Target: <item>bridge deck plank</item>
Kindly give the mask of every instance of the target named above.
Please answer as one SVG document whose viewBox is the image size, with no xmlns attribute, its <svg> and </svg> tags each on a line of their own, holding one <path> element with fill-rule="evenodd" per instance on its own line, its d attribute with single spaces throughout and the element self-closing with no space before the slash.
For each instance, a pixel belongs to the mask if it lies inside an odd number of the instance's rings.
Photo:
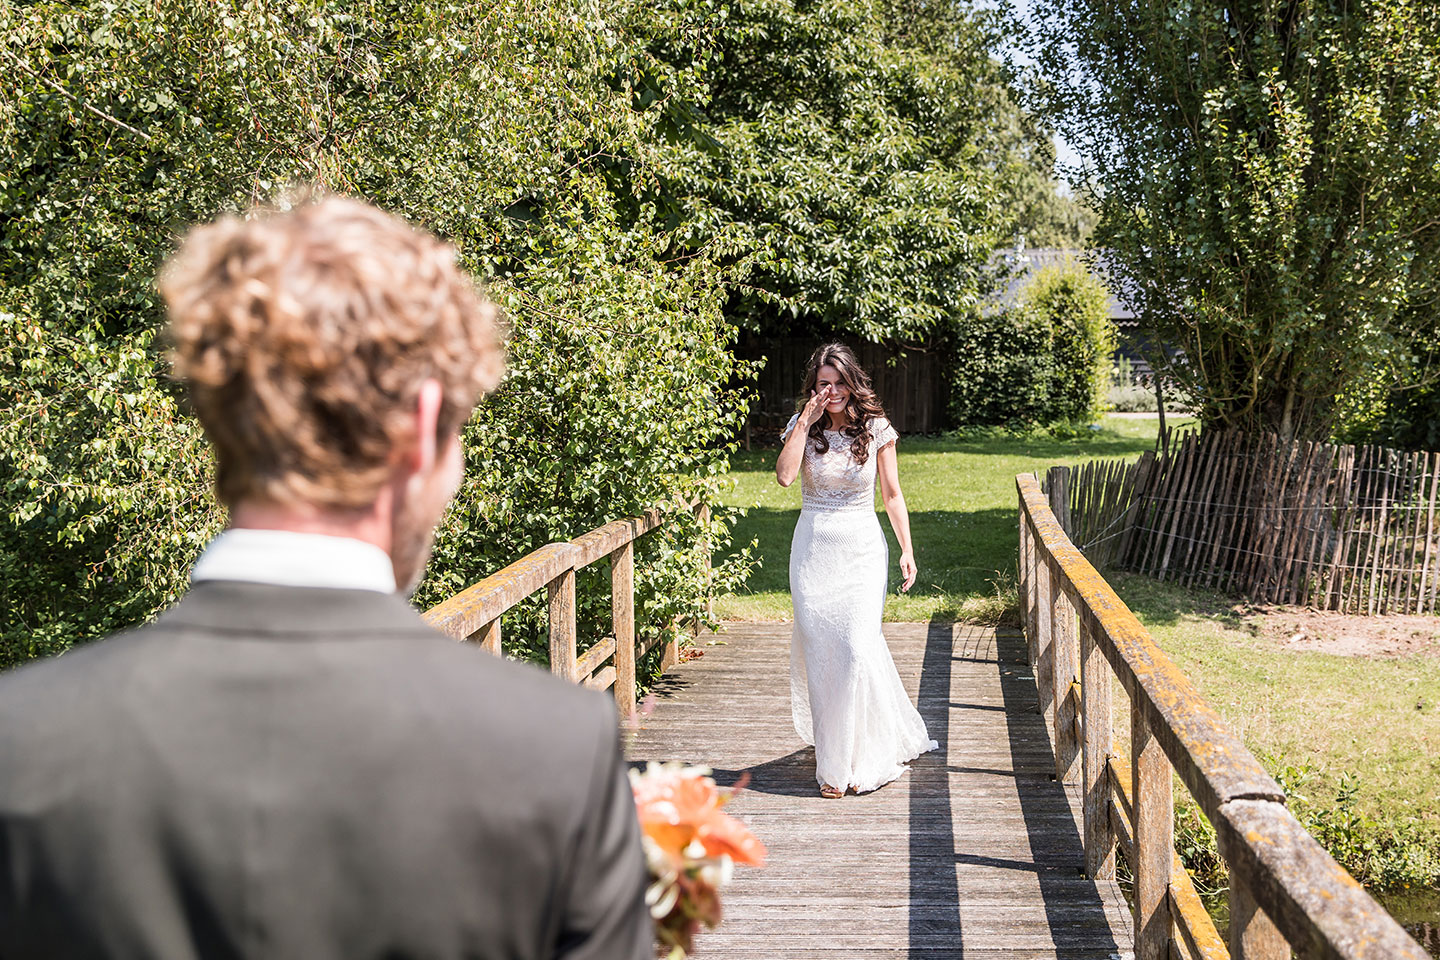
<svg viewBox="0 0 1440 960">
<path fill-rule="evenodd" d="M 632 761 L 675 759 L 710 766 L 724 785 L 749 769 L 752 785 L 729 808 L 748 822 L 770 849 L 770 863 L 762 869 L 739 868 L 726 897 L 726 921 L 699 941 L 699 955 L 708 960 L 762 956 L 782 960 L 831 957 L 1101 960 L 1133 957 L 1130 913 L 1116 884 L 1084 879 L 1078 791 L 1055 784 L 1050 738 L 1039 714 L 1022 638 L 1009 631 L 950 624 L 886 624 L 885 632 L 898 668 L 940 748 L 916 761 L 904 777 L 872 794 L 835 801 L 818 797 L 812 751 L 797 739 L 789 718 L 788 624 L 735 623 L 696 659 L 679 665 L 663 681 L 652 713 L 637 720 L 628 749 Z"/>
</svg>

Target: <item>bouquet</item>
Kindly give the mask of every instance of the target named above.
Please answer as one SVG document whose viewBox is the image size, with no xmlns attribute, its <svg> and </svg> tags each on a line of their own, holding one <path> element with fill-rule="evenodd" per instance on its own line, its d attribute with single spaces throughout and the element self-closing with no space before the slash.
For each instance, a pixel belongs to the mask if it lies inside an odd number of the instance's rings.
<svg viewBox="0 0 1440 960">
<path fill-rule="evenodd" d="M 645 895 L 662 949 L 670 960 L 683 960 L 693 950 L 693 939 L 702 924 L 713 929 L 721 919 L 720 889 L 730 880 L 734 863 L 763 865 L 766 852 L 762 843 L 739 821 L 720 809 L 744 786 L 744 779 L 732 788 L 721 790 L 710 776 L 709 768 L 650 762 L 643 773 L 633 768 L 630 772 L 651 883 Z"/>
</svg>

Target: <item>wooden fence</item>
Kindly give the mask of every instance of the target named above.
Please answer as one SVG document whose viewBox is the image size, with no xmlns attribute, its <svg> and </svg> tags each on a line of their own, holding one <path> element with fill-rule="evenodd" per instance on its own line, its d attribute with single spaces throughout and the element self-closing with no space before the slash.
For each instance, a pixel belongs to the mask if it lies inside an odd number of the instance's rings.
<svg viewBox="0 0 1440 960">
<path fill-rule="evenodd" d="M 946 426 L 946 397 L 945 358 L 936 345 L 923 345 L 906 349 L 890 344 L 877 344 L 846 338 L 864 369 L 871 375 L 872 385 L 884 403 L 887 416 L 898 431 L 904 434 L 937 432 Z M 765 359 L 755 385 L 756 395 L 747 424 L 747 440 L 752 432 L 766 439 L 776 437 L 795 411 L 809 357 L 823 339 L 763 339 L 746 337 L 737 347 L 737 355 L 748 360 Z"/>
<path fill-rule="evenodd" d="M 1439 590 L 1436 512 L 1440 501 L 1440 453 L 1404 452 L 1376 446 L 1341 446 L 1309 442 L 1284 443 L 1272 435 L 1248 436 L 1236 431 L 1184 432 L 1167 435 L 1157 452 L 1148 452 L 1137 461 L 1098 461 L 1071 468 L 1051 468 L 1044 486 L 1062 526 L 1092 562 L 1193 585 L 1237 592 L 1267 602 L 1304 604 L 1353 613 L 1435 613 Z"/>
<path fill-rule="evenodd" d="M 475 642 L 498 656 L 501 651 L 501 622 L 503 614 L 543 586 L 548 594 L 548 636 L 550 669 L 555 675 L 597 690 L 612 689 L 622 718 L 634 714 L 636 703 L 636 662 L 658 644 L 658 638 L 637 647 L 635 636 L 634 576 L 634 542 L 663 523 L 665 513 L 654 508 L 640 517 L 614 521 L 570 541 L 547 544 L 425 612 L 427 622 L 456 639 Z M 576 571 L 607 557 L 610 562 L 613 635 L 595 642 L 581 655 L 577 655 L 576 602 Z M 667 669 L 678 661 L 678 645 L 671 639 L 662 654 L 661 669 Z M 693 508 L 703 524 L 708 518 L 708 507 L 703 504 Z"/>
<path fill-rule="evenodd" d="M 1165 654 L 1063 530 L 1035 477 L 1018 476 L 1020 572 L 1024 625 L 1041 702 L 1053 722 L 1057 780 L 1083 784 L 1083 825 L 1086 872 L 1094 878 L 1113 878 L 1118 847 L 1135 875 L 1135 948 L 1137 960 L 1289 960 L 1292 947 L 1300 956 L 1344 960 L 1427 960 L 1425 952 L 1304 829 L 1284 805 L 1283 791 Z M 1215 829 L 1230 875 L 1228 943 L 1220 938 L 1173 849 L 1172 769 Z M 1112 740 L 1112 672 L 1126 695 L 1131 715 L 1129 756 Z"/>
</svg>

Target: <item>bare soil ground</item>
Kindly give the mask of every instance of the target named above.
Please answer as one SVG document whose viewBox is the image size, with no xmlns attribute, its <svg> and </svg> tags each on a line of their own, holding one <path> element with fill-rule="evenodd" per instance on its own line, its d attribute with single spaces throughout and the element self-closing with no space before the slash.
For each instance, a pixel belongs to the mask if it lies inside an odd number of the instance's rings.
<svg viewBox="0 0 1440 960">
<path fill-rule="evenodd" d="M 1440 658 L 1440 617 L 1408 615 L 1362 616 L 1290 606 L 1242 604 L 1233 608 L 1247 629 L 1256 637 L 1274 644 L 1279 649 L 1299 650 L 1343 656 L 1374 658 L 1392 658 L 1414 656 L 1431 656 Z"/>
</svg>

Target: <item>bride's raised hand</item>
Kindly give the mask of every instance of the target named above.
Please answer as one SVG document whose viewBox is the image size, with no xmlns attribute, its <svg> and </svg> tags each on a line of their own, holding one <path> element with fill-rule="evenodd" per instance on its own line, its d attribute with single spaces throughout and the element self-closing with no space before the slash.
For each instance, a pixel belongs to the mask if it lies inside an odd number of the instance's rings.
<svg viewBox="0 0 1440 960">
<path fill-rule="evenodd" d="M 824 414 L 826 407 L 833 398 L 831 386 L 827 385 L 819 391 L 813 391 L 810 399 L 801 412 L 799 425 L 801 432 L 806 431 Z"/>
</svg>

